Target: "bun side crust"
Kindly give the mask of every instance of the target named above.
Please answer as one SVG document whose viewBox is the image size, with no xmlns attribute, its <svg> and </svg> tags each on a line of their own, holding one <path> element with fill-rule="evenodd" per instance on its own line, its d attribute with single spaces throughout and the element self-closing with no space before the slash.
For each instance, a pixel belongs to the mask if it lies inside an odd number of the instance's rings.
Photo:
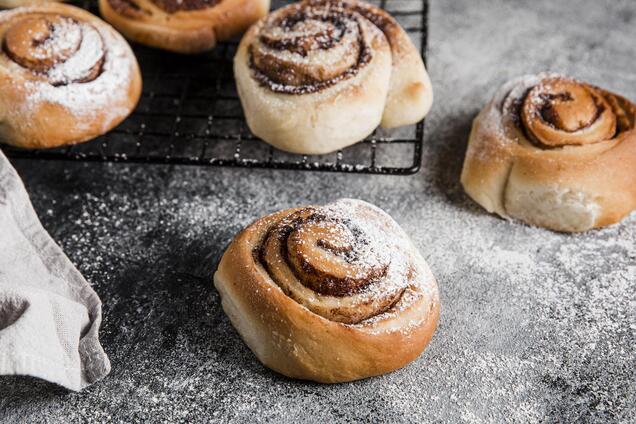
<svg viewBox="0 0 636 424">
<path fill-rule="evenodd" d="M 377 24 L 386 37 L 391 47 L 392 57 L 392 71 L 389 91 L 383 117 L 380 125 L 384 128 L 393 128 L 416 123 L 423 119 L 430 111 L 433 101 L 433 90 L 431 82 L 420 53 L 407 33 L 391 15 L 382 9 L 359 0 L 345 0 L 350 6 Z"/>
<path fill-rule="evenodd" d="M 199 53 L 212 49 L 220 41 L 226 41 L 242 33 L 260 18 L 266 15 L 270 5 L 270 0 L 224 0 L 217 4 L 203 9 L 177 11 L 172 13 L 167 13 L 149 0 L 136 0 L 135 4 L 140 8 L 139 12 L 128 14 L 118 12 L 112 5 L 110 0 L 99 0 L 99 6 L 101 15 L 122 33 L 128 39 L 145 45 L 178 53 L 189 54 Z"/>
<path fill-rule="evenodd" d="M 214 278 L 214 284 L 221 295 L 223 308 L 236 329 L 261 362 L 270 368 L 289 377 L 327 383 L 350 381 L 382 374 L 401 368 L 416 358 L 429 342 L 435 330 L 440 312 L 439 297 L 435 280 L 422 259 L 418 257 L 418 265 L 426 281 L 425 295 L 396 314 L 386 314 L 386 318 L 363 321 L 357 324 L 345 324 L 332 321 L 312 312 L 285 294 L 255 257 L 255 246 L 259 246 L 269 227 L 299 209 L 290 209 L 259 219 L 240 233 L 224 254 Z"/>
<path fill-rule="evenodd" d="M 0 0 L 0 8 L 4 9 L 20 7 L 25 6 L 29 6 L 38 5 L 60 1 L 60 2 L 65 0 Z"/>
<path fill-rule="evenodd" d="M 575 82 L 612 101 L 612 109 L 620 121 L 615 136 L 605 140 L 591 140 L 588 144 L 547 147 L 537 144 L 520 125 L 506 105 L 523 97 L 520 93 L 524 93 L 546 80 L 558 78 L 547 74 L 523 77 L 503 86 L 474 120 L 461 178 L 466 193 L 488 211 L 504 217 L 518 219 L 530 224 L 564 232 L 578 232 L 614 224 L 631 212 L 636 206 L 636 132 L 634 128 L 634 105 L 622 97 L 598 88 Z M 575 80 L 565 79 L 570 84 Z"/>
</svg>

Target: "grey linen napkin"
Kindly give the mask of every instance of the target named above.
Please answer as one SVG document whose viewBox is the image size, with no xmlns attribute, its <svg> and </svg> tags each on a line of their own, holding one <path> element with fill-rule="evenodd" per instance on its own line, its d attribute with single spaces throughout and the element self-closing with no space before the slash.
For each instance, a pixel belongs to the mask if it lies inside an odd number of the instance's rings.
<svg viewBox="0 0 636 424">
<path fill-rule="evenodd" d="M 101 300 L 39 222 L 23 184 L 15 170 L 0 150 L 0 375 L 27 375 L 44 379 L 76 391 L 81 389 L 104 377 L 110 370 L 110 363 L 98 340 L 98 331 L 101 321 Z"/>
</svg>

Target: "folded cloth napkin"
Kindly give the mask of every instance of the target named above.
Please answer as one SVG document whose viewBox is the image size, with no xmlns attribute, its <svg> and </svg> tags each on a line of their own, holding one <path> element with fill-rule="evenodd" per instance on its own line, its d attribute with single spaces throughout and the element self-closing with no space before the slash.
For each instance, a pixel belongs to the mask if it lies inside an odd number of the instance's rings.
<svg viewBox="0 0 636 424">
<path fill-rule="evenodd" d="M 104 377 L 110 370 L 110 363 L 98 340 L 98 331 L 101 321 L 101 300 L 40 224 L 23 184 L 15 170 L 0 150 L 0 375 L 29 375 L 47 380 L 77 391 Z"/>
</svg>

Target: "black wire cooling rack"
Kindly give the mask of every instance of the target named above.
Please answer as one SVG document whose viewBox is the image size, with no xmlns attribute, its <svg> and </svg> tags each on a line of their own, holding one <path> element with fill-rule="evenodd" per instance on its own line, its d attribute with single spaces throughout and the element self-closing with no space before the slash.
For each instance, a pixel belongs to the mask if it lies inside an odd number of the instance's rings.
<svg viewBox="0 0 636 424">
<path fill-rule="evenodd" d="M 236 42 L 222 43 L 210 53 L 196 56 L 183 56 L 133 45 L 142 71 L 144 86 L 140 102 L 133 114 L 114 130 L 90 142 L 68 147 L 42 150 L 28 150 L 4 146 L 4 152 L 12 158 L 32 158 L 102 162 L 124 162 L 245 167 L 381 174 L 408 175 L 418 171 L 421 163 L 424 123 L 391 130 L 379 129 L 362 142 L 329 155 L 304 156 L 286 153 L 272 147 L 252 135 L 247 127 L 233 80 L 232 60 L 237 46 Z M 390 12 L 404 27 L 425 57 L 427 38 L 428 0 L 377 0 L 372 2 Z M 95 1 L 83 0 L 73 3 L 97 13 Z M 274 7 L 279 7 L 291 1 L 274 1 Z"/>
</svg>

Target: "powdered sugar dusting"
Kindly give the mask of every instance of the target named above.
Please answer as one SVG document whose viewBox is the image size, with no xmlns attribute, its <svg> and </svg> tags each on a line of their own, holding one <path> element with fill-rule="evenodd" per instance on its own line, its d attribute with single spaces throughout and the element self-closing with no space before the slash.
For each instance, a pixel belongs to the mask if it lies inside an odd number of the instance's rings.
<svg viewBox="0 0 636 424">
<path fill-rule="evenodd" d="M 117 106 L 110 110 L 110 106 L 119 104 L 118 98 L 127 97 L 133 66 L 129 49 L 126 45 L 112 39 L 112 35 L 108 34 L 105 38 L 105 42 L 109 47 L 106 53 L 102 72 L 94 81 L 58 86 L 54 86 L 45 81 L 31 81 L 25 82 L 25 86 L 30 94 L 24 107 L 24 112 L 35 111 L 42 104 L 51 103 L 63 106 L 71 113 L 78 116 L 91 117 L 97 111 L 111 110 L 113 116 L 121 116 L 121 110 L 117 110 Z"/>
<path fill-rule="evenodd" d="M 369 23 L 360 15 L 341 4 L 331 3 L 322 4 L 317 7 L 304 3 L 290 5 L 273 13 L 257 27 L 257 34 L 249 48 L 249 64 L 252 69 L 253 75 L 260 83 L 275 92 L 296 95 L 313 94 L 353 77 L 373 59 L 372 38 L 381 35 L 378 31 L 371 31 Z"/>
<path fill-rule="evenodd" d="M 59 41 L 54 50 L 45 42 L 38 51 L 40 55 L 53 54 L 64 45 L 74 42 L 77 31 L 81 32 L 82 40 L 77 50 L 44 74 L 25 69 L 16 64 L 12 64 L 10 71 L 17 84 L 22 84 L 26 97 L 23 103 L 17 104 L 11 112 L 20 117 L 36 115 L 40 108 L 48 104 L 61 106 L 69 113 L 79 118 L 79 125 L 85 120 L 87 128 L 95 124 L 89 120 L 99 114 L 104 117 L 102 124 L 104 130 L 110 128 L 112 121 L 126 115 L 130 109 L 129 90 L 137 68 L 134 56 L 124 39 L 110 27 L 100 22 L 90 23 L 68 18 L 55 27 L 55 40 Z M 32 13 L 37 16 L 40 10 L 35 8 L 18 9 L 6 14 L 4 19 L 11 19 L 15 15 Z M 81 81 L 94 71 L 98 74 L 93 80 L 83 82 Z"/>
<path fill-rule="evenodd" d="M 558 74 L 544 73 L 536 75 L 527 75 L 513 79 L 499 88 L 492 99 L 479 115 L 479 122 L 482 133 L 493 134 L 492 141 L 504 144 L 520 145 L 529 143 L 523 132 L 518 130 L 518 103 L 522 101 L 529 88 L 540 84 L 543 79 L 551 77 L 558 77 Z M 470 150 L 483 160 L 488 160 L 492 159 L 487 149 L 476 149 Z M 538 99 L 531 101 L 541 101 Z"/>
<path fill-rule="evenodd" d="M 103 58 L 105 53 L 102 39 L 99 33 L 92 25 L 80 24 L 82 39 L 78 50 L 69 58 L 48 71 L 47 75 L 52 85 L 66 85 L 81 81 L 89 76 L 90 74 Z"/>
<path fill-rule="evenodd" d="M 399 307 L 409 308 L 408 299 L 425 297 L 426 302 L 437 302 L 436 285 L 427 266 L 394 221 L 382 211 L 362 201 L 345 199 L 323 206 L 313 206 L 297 209 L 274 221 L 269 218 L 260 219 L 251 227 L 250 234 L 260 234 L 258 239 L 241 239 L 240 243 L 251 243 L 246 247 L 257 250 L 254 257 L 269 275 L 268 284 L 280 290 L 310 311 L 326 319 L 348 325 L 366 325 L 367 318 L 379 316 L 375 322 L 383 321 L 382 315 L 386 311 L 396 312 Z M 428 316 L 424 308 L 420 308 L 420 312 L 405 320 L 421 320 Z M 402 296 L 406 291 L 412 291 L 416 296 Z M 389 330 L 405 330 L 403 326 Z M 374 327 L 375 331 L 381 331 L 382 327 Z"/>
<path fill-rule="evenodd" d="M 351 417 L 398 421 L 406 414 L 422 421 L 451 417 L 450 421 L 484 422 L 535 422 L 579 416 L 590 404 L 595 417 L 610 417 L 632 408 L 634 317 L 635 296 L 636 216 L 617 226 L 572 237 L 505 221 L 487 214 L 453 189 L 454 178 L 445 182 L 443 195 L 436 191 L 431 175 L 397 178 L 342 175 L 272 173 L 268 171 L 177 167 L 140 167 L 118 164 L 100 166 L 45 163 L 45 172 L 34 178 L 28 162 L 20 167 L 45 223 L 99 293 L 106 307 L 103 340 L 117 371 L 76 400 L 87 406 L 82 418 L 128 417 L 130 409 L 119 410 L 119 402 L 131 398 L 143 406 L 144 417 L 194 420 L 208 408 L 220 417 L 249 420 L 252 415 L 302 420 L 308 413 L 324 420 L 336 418 L 329 405 L 338 404 L 337 411 Z M 318 204 L 331 195 L 364 197 L 383 207 L 409 235 L 425 257 L 440 284 L 442 312 L 439 327 L 425 353 L 401 371 L 351 384 L 323 386 L 283 379 L 263 369 L 221 312 L 219 298 L 211 283 L 211 274 L 226 246 L 241 229 L 264 214 L 303 204 Z M 102 398 L 115 403 L 103 416 L 88 407 Z M 33 393 L 33 384 L 27 384 L 22 393 Z M 451 160 L 461 163 L 459 155 L 447 156 Z M 274 186 L 283 197 L 271 195 Z"/>
<path fill-rule="evenodd" d="M 365 257 L 372 261 L 368 266 L 374 266 L 377 258 L 381 258 L 379 262 L 389 264 L 386 273 L 380 280 L 368 285 L 361 295 L 362 301 L 366 298 L 371 299 L 380 298 L 395 290 L 405 290 L 399 301 L 386 311 L 360 323 L 360 325 L 372 325 L 397 316 L 402 311 L 407 308 L 422 296 L 427 296 L 429 301 L 438 301 L 430 298 L 436 296 L 436 283 L 429 270 L 428 266 L 411 243 L 410 239 L 395 221 L 382 210 L 365 202 L 349 199 L 345 199 L 327 205 L 322 208 L 341 219 L 350 221 L 352 225 L 362 229 L 369 251 Z M 409 323 L 406 323 L 397 330 L 407 332 Z M 421 320 L 428 317 L 419 315 L 417 319 Z M 416 325 L 419 323 L 411 322 L 410 324 Z"/>
<path fill-rule="evenodd" d="M 579 7 L 551 0 L 482 2 L 459 0 L 431 2 L 429 61 L 436 91 L 435 105 L 426 122 L 423 165 L 420 174 L 404 177 L 213 168 L 59 163 L 16 161 L 45 225 L 84 272 L 105 302 L 102 341 L 113 363 L 113 374 L 86 392 L 69 394 L 30 380 L 5 377 L 0 387 L 5 422 L 41 421 L 45 415 L 52 421 L 91 422 L 267 422 L 430 422 L 457 423 L 633 422 L 636 411 L 636 350 L 635 305 L 636 215 L 613 227 L 578 235 L 564 235 L 505 221 L 486 213 L 464 194 L 458 182 L 471 120 L 502 82 L 519 74 L 551 68 L 578 75 L 636 99 L 634 1 L 628 0 L 605 2 L 582 0 Z M 221 254 L 238 231 L 260 216 L 288 207 L 326 202 L 344 196 L 365 199 L 383 208 L 404 228 L 429 263 L 440 285 L 442 310 L 440 324 L 425 353 L 402 370 L 350 384 L 319 385 L 282 378 L 261 366 L 225 317 L 210 278 Z M 416 2 L 388 0 L 387 6 L 413 11 Z"/>
<path fill-rule="evenodd" d="M 81 29 L 74 20 L 67 18 L 61 18 L 55 22 L 53 29 L 54 34 L 46 39 L 40 44 L 36 46 L 29 46 L 32 50 L 33 57 L 40 59 L 47 59 L 56 56 L 65 56 L 69 52 L 73 52 L 80 43 L 82 36 Z"/>
</svg>

